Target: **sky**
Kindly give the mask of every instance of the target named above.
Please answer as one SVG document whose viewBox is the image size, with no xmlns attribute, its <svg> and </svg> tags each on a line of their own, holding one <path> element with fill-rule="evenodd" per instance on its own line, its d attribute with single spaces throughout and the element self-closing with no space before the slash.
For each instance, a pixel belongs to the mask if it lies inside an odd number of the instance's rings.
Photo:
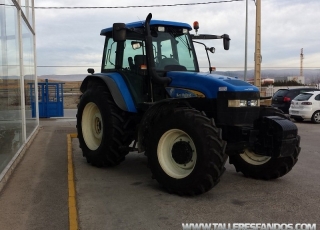
<svg viewBox="0 0 320 230">
<path fill-rule="evenodd" d="M 86 74 L 87 68 L 92 67 L 99 73 L 104 42 L 104 37 L 99 35 L 102 28 L 111 27 L 116 21 L 125 23 L 144 20 L 149 13 L 153 14 L 153 19 L 162 20 L 184 22 L 192 25 L 194 21 L 198 21 L 200 25 L 199 34 L 214 34 L 219 35 L 228 34 L 231 38 L 229 51 L 223 49 L 222 40 L 216 40 L 206 41 L 207 46 L 216 48 L 216 52 L 210 55 L 211 65 L 222 71 L 233 70 L 244 70 L 245 61 L 246 1 L 227 2 L 198 5 L 167 7 L 149 7 L 110 9 L 35 9 L 36 29 L 36 40 L 38 75 L 65 74 Z M 261 0 L 261 37 L 262 69 L 300 68 L 300 53 L 302 47 L 304 55 L 303 66 L 309 69 L 320 69 L 320 0 Z M 35 0 L 35 7 L 98 7 L 143 6 L 188 3 L 218 2 L 223 0 L 208 1 L 204 0 L 178 0 L 144 1 L 138 0 L 132 1 L 122 0 L 116 1 L 86 0 Z M 254 0 L 248 0 L 248 46 L 247 65 L 249 70 L 254 68 L 256 6 Z M 207 71 L 208 63 L 203 46 L 196 45 L 199 64 L 203 71 Z M 41 66 L 60 66 L 58 67 L 39 67 Z"/>
</svg>

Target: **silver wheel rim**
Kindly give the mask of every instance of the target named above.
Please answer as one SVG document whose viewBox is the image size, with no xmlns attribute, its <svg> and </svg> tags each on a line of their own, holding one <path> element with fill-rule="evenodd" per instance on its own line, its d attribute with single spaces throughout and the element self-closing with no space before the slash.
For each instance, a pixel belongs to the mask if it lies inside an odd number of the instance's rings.
<svg viewBox="0 0 320 230">
<path fill-rule="evenodd" d="M 180 179 L 187 177 L 193 170 L 196 164 L 197 156 L 195 145 L 193 141 L 188 134 L 181 130 L 177 129 L 171 129 L 163 134 L 159 141 L 157 151 L 157 155 L 159 163 L 164 172 L 168 175 L 173 178 Z M 172 155 L 172 151 L 174 144 L 181 141 L 188 143 L 192 150 L 192 155 L 191 159 L 188 163 L 184 164 L 180 164 L 175 161 Z"/>
<path fill-rule="evenodd" d="M 264 164 L 270 160 L 271 158 L 272 157 L 264 156 L 256 154 L 248 149 L 245 149 L 244 153 L 240 154 L 240 156 L 243 160 L 252 165 L 260 165 Z"/>
<path fill-rule="evenodd" d="M 316 123 L 320 123 L 320 112 L 316 112 L 314 115 L 314 119 Z"/>
<path fill-rule="evenodd" d="M 95 103 L 89 102 L 85 107 L 83 111 L 81 124 L 82 126 L 82 132 L 84 140 L 87 146 L 90 150 L 95 150 L 100 146 L 102 139 L 103 130 L 103 126 L 102 117 L 99 109 Z"/>
</svg>

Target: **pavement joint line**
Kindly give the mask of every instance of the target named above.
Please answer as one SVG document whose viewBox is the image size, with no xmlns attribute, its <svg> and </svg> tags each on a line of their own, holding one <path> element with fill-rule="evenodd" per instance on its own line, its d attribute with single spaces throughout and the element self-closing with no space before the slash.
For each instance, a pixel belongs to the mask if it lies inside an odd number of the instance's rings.
<svg viewBox="0 0 320 230">
<path fill-rule="evenodd" d="M 79 229 L 78 220 L 78 213 L 76 199 L 75 179 L 74 172 L 74 167 L 72 153 L 72 138 L 77 138 L 77 133 L 70 133 L 72 134 L 67 134 L 68 156 L 68 197 L 69 217 L 69 230 L 77 230 Z"/>
</svg>

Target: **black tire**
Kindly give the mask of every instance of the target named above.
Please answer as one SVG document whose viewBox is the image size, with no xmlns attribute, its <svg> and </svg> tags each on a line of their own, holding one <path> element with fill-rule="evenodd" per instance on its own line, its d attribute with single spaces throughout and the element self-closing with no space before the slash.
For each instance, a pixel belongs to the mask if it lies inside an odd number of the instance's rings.
<svg viewBox="0 0 320 230">
<path fill-rule="evenodd" d="M 78 137 L 83 154 L 86 158 L 87 162 L 98 167 L 105 166 L 115 166 L 124 160 L 127 153 L 128 155 L 128 148 L 124 148 L 122 147 L 127 146 L 132 142 L 132 137 L 126 133 L 124 126 L 128 115 L 117 107 L 107 87 L 96 84 L 93 84 L 82 96 L 78 107 L 77 120 L 77 125 Z"/>
<path fill-rule="evenodd" d="M 318 111 L 314 112 L 314 114 L 312 116 L 311 120 L 313 123 L 320 124 L 320 111 Z"/>
<path fill-rule="evenodd" d="M 220 178 L 225 170 L 224 166 L 228 156 L 224 153 L 226 144 L 221 138 L 221 130 L 215 127 L 213 120 L 211 120 L 197 110 L 186 108 L 176 108 L 173 110 L 162 110 L 162 112 L 147 131 L 146 148 L 146 153 L 149 165 L 154 178 L 169 192 L 181 195 L 197 195 L 208 191 L 216 185 L 220 180 Z"/>
<path fill-rule="evenodd" d="M 305 119 L 301 118 L 294 117 L 293 119 L 297 122 L 301 122 Z"/>
<path fill-rule="evenodd" d="M 275 179 L 283 176 L 289 172 L 297 162 L 299 153 L 301 148 L 297 145 L 292 156 L 286 157 L 277 158 L 273 157 L 269 157 L 258 155 L 246 149 L 242 154 L 238 155 L 233 155 L 229 157 L 229 163 L 234 165 L 237 172 L 242 172 L 246 177 L 250 177 L 255 179 L 259 179 L 268 180 Z M 299 136 L 296 138 L 300 138 Z"/>
<path fill-rule="evenodd" d="M 298 156 L 300 152 L 300 137 L 301 136 L 297 135 L 297 144 L 292 155 L 287 157 L 282 157 L 278 158 L 274 157 L 269 157 L 256 154 L 250 150 L 246 149 L 240 154 L 233 154 L 229 156 L 229 163 L 234 165 L 237 172 L 241 172 L 247 177 L 258 179 L 262 179 L 266 180 L 275 179 L 285 175 L 291 170 L 298 160 Z M 264 116 L 278 116 L 286 119 L 290 119 L 282 111 L 270 107 L 261 108 L 260 115 L 260 119 Z"/>
</svg>

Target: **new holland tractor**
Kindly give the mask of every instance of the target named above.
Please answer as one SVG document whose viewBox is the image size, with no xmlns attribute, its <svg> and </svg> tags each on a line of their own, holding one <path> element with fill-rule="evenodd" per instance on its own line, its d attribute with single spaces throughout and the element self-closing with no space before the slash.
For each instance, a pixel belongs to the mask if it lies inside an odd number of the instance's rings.
<svg viewBox="0 0 320 230">
<path fill-rule="evenodd" d="M 203 44 L 208 57 L 208 51 L 214 52 L 214 47 L 208 48 L 201 40 L 222 39 L 225 51 L 229 49 L 230 39 L 228 35 L 219 35 L 198 34 L 198 23 L 194 24 L 195 34 L 190 34 L 192 27 L 185 23 L 157 20 L 151 20 L 152 16 L 150 13 L 144 21 L 129 23 L 114 23 L 112 27 L 101 30 L 101 35 L 105 37 L 101 73 L 94 73 L 94 69 L 88 69 L 89 75 L 83 80 L 80 89 L 82 93 L 78 107 L 77 118 L 78 139 L 84 156 L 88 162 L 97 167 L 118 165 L 130 151 L 139 151 L 147 156 L 148 165 L 154 178 L 169 192 L 181 195 L 197 195 L 208 191 L 218 183 L 225 170 L 224 166 L 229 156 L 229 162 L 235 166 L 236 171 L 241 172 L 247 177 L 266 180 L 278 178 L 288 173 L 297 161 L 300 150 L 300 139 L 296 125 L 280 111 L 274 108 L 260 105 L 260 94 L 258 88 L 244 81 L 234 78 L 210 73 L 214 69 L 210 67 L 208 72 L 201 72 L 193 43 Z"/>
</svg>

